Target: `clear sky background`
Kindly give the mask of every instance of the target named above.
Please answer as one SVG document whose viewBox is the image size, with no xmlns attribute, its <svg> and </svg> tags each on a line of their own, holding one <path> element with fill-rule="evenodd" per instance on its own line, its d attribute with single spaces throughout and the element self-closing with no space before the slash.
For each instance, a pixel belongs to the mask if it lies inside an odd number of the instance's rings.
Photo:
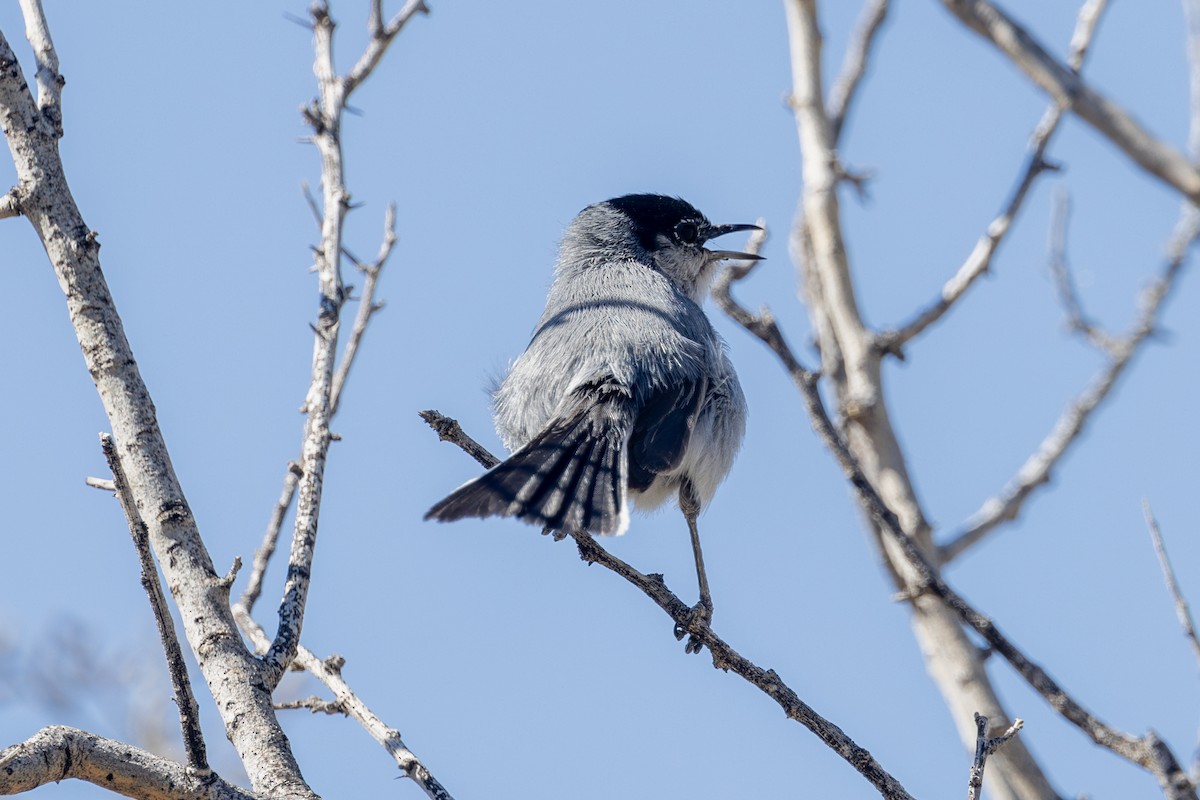
<svg viewBox="0 0 1200 800">
<path fill-rule="evenodd" d="M 347 246 L 365 258 L 377 249 L 386 203 L 397 201 L 399 244 L 380 285 L 388 308 L 375 318 L 336 422 L 304 640 L 316 653 L 347 656 L 346 677 L 458 798 L 757 797 L 874 798 L 868 783 L 757 690 L 682 650 L 664 613 L 613 574 L 580 563 L 574 548 L 512 521 L 423 524 L 424 510 L 479 469 L 424 427 L 416 412 L 436 407 L 498 452 L 484 389 L 523 348 L 541 309 L 560 231 L 583 205 L 634 190 L 680 194 L 720 223 L 766 219 L 775 232 L 758 273 L 736 291 L 752 309 L 767 302 L 808 364 L 816 363 L 784 236 L 797 204 L 800 174 L 783 11 L 780 2 L 431 2 L 432 16 L 415 19 L 356 98 L 345 128 L 348 188 L 361 207 L 349 216 Z M 284 15 L 304 15 L 304 3 L 217 3 L 208 5 L 49 3 L 48 13 L 66 81 L 62 148 L 73 194 L 102 245 L 101 259 L 188 498 L 219 569 L 252 556 L 300 439 L 317 295 L 310 248 L 318 236 L 299 186 L 320 176 L 297 109 L 314 95 L 310 36 Z M 949 568 L 947 578 L 1102 720 L 1136 735 L 1153 727 L 1190 763 L 1200 721 L 1198 667 L 1182 638 L 1141 517 L 1141 498 L 1153 501 L 1185 590 L 1200 605 L 1197 396 L 1200 337 L 1195 276 L 1185 275 L 1153 342 L 1024 515 Z M 841 727 L 919 798 L 963 797 L 970 759 L 934 686 L 843 479 L 814 436 L 790 381 L 764 347 L 716 312 L 752 408 L 744 451 L 701 525 L 720 635 Z M 1004 485 L 1102 363 L 1066 330 L 1045 265 L 1052 195 L 1071 191 L 1070 255 L 1090 313 L 1119 331 L 1135 318 L 1137 292 L 1158 269 L 1179 201 L 1088 128 L 1069 118 L 1050 152 L 1066 169 L 1041 181 L 987 280 L 885 373 L 895 422 L 929 517 L 944 536 Z M 5 278 L 3 420 L 4 579 L 0 582 L 0 744 L 17 743 L 51 722 L 129 737 L 126 703 L 112 698 L 46 708 L 47 652 L 78 646 L 171 720 L 169 691 L 124 520 L 112 498 L 82 482 L 107 471 L 95 435 L 108 427 L 79 353 L 57 282 L 27 221 L 0 222 L 0 260 Z M 1020 74 L 931 0 L 897 2 L 843 143 L 847 164 L 876 172 L 867 203 L 843 191 L 845 231 L 864 316 L 875 327 L 901 322 L 936 295 L 1002 205 L 1046 101 Z M 1112 3 L 1085 73 L 1163 140 L 1186 146 L 1187 92 L 1183 18 L 1178 2 Z M 1103 800 L 1159 796 L 1152 778 L 1089 743 L 995 658 L 988 668 L 1059 793 Z M 370 739 L 348 720 L 285 711 L 285 724 L 310 783 L 326 797 L 421 797 Z M 658 572 L 689 603 L 696 592 L 685 526 L 674 510 L 636 519 L 628 535 L 604 544 L 645 572 Z M 1008 8 L 1061 56 L 1074 26 L 1075 2 L 1011 1 Z M 824 2 L 827 77 L 835 73 L 859 3 Z M 337 49 L 345 68 L 362 47 L 365 4 L 339 0 Z M 217 714 L 196 681 L 215 768 L 238 774 Z M 3 5 L 0 27 L 33 74 L 16 4 Z M 100 798 L 101 789 L 72 782 L 38 790 L 46 798 Z M 274 568 L 257 616 L 271 628 L 283 572 Z M 0 159 L 0 186 L 15 180 L 9 159 Z M 286 691 L 309 695 L 320 687 L 297 679 Z"/>
</svg>

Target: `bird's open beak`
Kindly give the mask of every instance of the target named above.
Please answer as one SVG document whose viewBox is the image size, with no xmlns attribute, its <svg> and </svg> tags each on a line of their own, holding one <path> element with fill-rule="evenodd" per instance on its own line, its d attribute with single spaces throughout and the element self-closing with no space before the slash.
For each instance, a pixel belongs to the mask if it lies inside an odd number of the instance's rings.
<svg viewBox="0 0 1200 800">
<path fill-rule="evenodd" d="M 743 231 L 762 231 L 761 227 L 754 224 L 726 224 L 710 226 L 704 233 L 704 238 L 706 242 L 711 239 L 731 233 Z M 710 257 L 714 260 L 763 260 L 762 256 L 738 251 L 718 250 L 709 250 Z"/>
</svg>

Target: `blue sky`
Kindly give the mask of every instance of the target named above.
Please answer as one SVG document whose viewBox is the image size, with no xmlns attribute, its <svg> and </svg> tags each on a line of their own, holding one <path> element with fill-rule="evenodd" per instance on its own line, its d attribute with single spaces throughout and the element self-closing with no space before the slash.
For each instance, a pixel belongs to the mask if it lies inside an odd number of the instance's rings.
<svg viewBox="0 0 1200 800">
<path fill-rule="evenodd" d="M 346 678 L 458 797 L 874 797 L 872 787 L 758 691 L 682 651 L 665 616 L 629 585 L 517 522 L 422 523 L 426 508 L 478 470 L 468 458 L 429 433 L 416 411 L 436 407 L 497 452 L 484 389 L 522 349 L 540 312 L 561 228 L 587 203 L 638 190 L 681 195 L 721 223 L 765 218 L 776 234 L 756 275 L 736 290 L 750 308 L 769 303 L 797 351 L 816 364 L 784 234 L 796 207 L 800 177 L 783 12 L 780 3 L 429 3 L 357 96 L 345 127 L 348 188 L 361 207 L 349 216 L 347 246 L 364 257 L 377 249 L 387 202 L 397 202 L 399 243 L 379 287 L 388 307 L 373 322 L 337 419 L 304 641 L 317 653 L 347 656 Z M 62 150 L 75 199 L 102 244 L 101 259 L 190 503 L 217 565 L 251 557 L 299 442 L 317 294 L 309 249 L 318 236 L 299 186 L 320 176 L 297 109 L 314 95 L 310 36 L 284 16 L 304 14 L 304 4 L 219 3 L 210 6 L 51 4 L 48 13 L 66 81 Z M 1186 275 L 1164 314 L 1163 328 L 1026 514 L 948 569 L 947 578 L 1100 718 L 1135 735 L 1153 727 L 1189 762 L 1196 747 L 1200 689 L 1141 519 L 1141 498 L 1152 500 L 1183 585 L 1200 604 L 1195 398 L 1200 337 L 1194 277 Z M 744 452 L 701 524 L 719 631 L 740 653 L 780 674 L 805 700 L 840 726 L 918 797 L 961 796 L 970 760 L 935 689 L 843 479 L 814 436 L 789 379 L 763 347 L 714 310 L 752 407 Z M 1100 366 L 1099 357 L 1066 332 L 1045 264 L 1052 196 L 1063 189 L 1073 198 L 1069 251 L 1089 312 L 1119 331 L 1134 319 L 1136 293 L 1159 268 L 1179 200 L 1085 126 L 1069 118 L 1049 153 L 1065 170 L 1041 180 L 992 270 L 960 307 L 885 371 L 892 413 L 930 521 L 945 535 L 1004 485 Z M 846 163 L 875 171 L 868 202 L 842 194 L 848 246 L 865 320 L 883 328 L 932 300 L 1003 203 L 1046 100 L 982 41 L 928 1 L 897 3 L 843 141 Z M 95 434 L 107 427 L 46 258 L 25 220 L 5 220 L 0 242 L 11 301 L 0 321 L 8 349 L 4 440 L 7 578 L 0 586 L 0 623 L 17 659 L 76 622 L 105 663 L 156 669 L 161 658 L 118 506 L 82 480 L 106 472 Z M 1188 129 L 1182 12 L 1177 3 L 1112 4 L 1085 74 L 1162 139 L 1184 148 Z M 995 660 L 989 667 L 1010 711 L 1028 722 L 1022 736 L 1064 796 L 1156 797 L 1151 778 L 1092 745 Z M 285 723 L 311 784 L 326 796 L 421 796 L 396 775 L 386 755 L 348 721 L 285 711 Z M 690 601 L 695 589 L 686 530 L 676 511 L 663 511 L 607 546 Z M 10 698 L 0 716 L 0 743 L 13 743 L 54 722 L 125 736 L 119 703 L 53 710 Z M 1066 52 L 1076 5 L 1027 0 L 1006 5 L 1058 55 Z M 836 71 L 858 4 L 824 3 L 826 76 Z M 343 68 L 362 47 L 365 9 L 344 0 L 333 7 Z M 236 761 L 201 687 L 201 711 L 218 771 Z M 17 9 L 2 8 L 0 27 L 33 75 Z M 270 623 L 283 578 L 273 569 L 257 617 Z M 47 797 L 100 797 L 92 786 L 64 784 L 38 790 Z"/>
</svg>

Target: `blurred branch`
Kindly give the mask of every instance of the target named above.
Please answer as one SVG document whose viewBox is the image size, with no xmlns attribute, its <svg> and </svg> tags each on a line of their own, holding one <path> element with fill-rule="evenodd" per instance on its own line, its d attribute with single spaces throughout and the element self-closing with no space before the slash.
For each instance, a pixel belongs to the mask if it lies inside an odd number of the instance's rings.
<svg viewBox="0 0 1200 800">
<path fill-rule="evenodd" d="M 1142 292 L 1138 302 L 1140 313 L 1131 331 L 1124 336 L 1113 340 L 1107 356 L 1108 362 L 1093 379 L 1090 384 L 1064 411 L 1051 431 L 999 494 L 986 500 L 957 533 L 938 548 L 942 562 L 949 562 L 1003 524 L 1015 520 L 1032 494 L 1051 480 L 1053 470 L 1069 448 L 1078 438 L 1092 414 L 1107 397 L 1134 357 L 1155 332 L 1162 307 L 1183 271 L 1189 246 L 1200 236 L 1200 216 L 1192 206 L 1186 204 L 1169 247 L 1167 261 L 1161 275 Z"/>
<path fill-rule="evenodd" d="M 114 491 L 127 520 L 139 560 L 142 586 L 148 596 L 164 652 L 178 710 L 183 742 L 189 769 L 198 776 L 211 774 L 199 718 L 199 708 L 192 692 L 186 664 L 149 547 L 147 528 L 138 511 L 135 499 L 129 489 L 113 437 L 103 432 L 100 436 L 101 446 L 113 477 Z"/>
<path fill-rule="evenodd" d="M 867 71 L 872 51 L 889 9 L 889 0 L 867 0 L 860 14 L 855 31 L 847 48 L 841 70 L 830 91 L 827 103 L 831 136 L 835 144 L 840 140 L 843 127 L 862 81 Z"/>
<path fill-rule="evenodd" d="M 26 741 L 0 751 L 0 795 L 17 794 L 69 778 L 87 781 L 109 791 L 144 800 L 260 800 L 261 796 L 229 783 L 212 772 L 199 774 L 181 764 L 161 758 L 134 746 L 69 727 L 55 726 L 45 728 Z"/>
<path fill-rule="evenodd" d="M 925 594 L 936 596 L 954 613 L 962 624 L 973 630 L 1064 718 L 1100 745 L 1153 773 L 1170 800 L 1197 800 L 1195 790 L 1169 748 L 1152 731 L 1142 737 L 1132 737 L 1105 724 L 1064 691 L 1040 666 L 1031 660 L 1002 633 L 993 621 L 973 608 L 946 583 L 873 486 L 826 410 L 818 388 L 819 376 L 803 366 L 789 347 L 769 311 L 765 309 L 754 316 L 732 298 L 729 288 L 733 278 L 746 275 L 746 270 L 727 270 L 718 279 L 714 292 L 723 308 L 728 304 L 730 316 L 759 338 L 776 354 L 800 391 L 815 432 L 835 458 L 871 519 L 901 551 L 915 577 L 909 588 L 914 600 Z"/>
<path fill-rule="evenodd" d="M 1179 585 L 1166 550 L 1161 532 L 1148 500 L 1143 499 L 1143 513 L 1164 578 L 1167 587 L 1173 598 L 1179 622 L 1200 665 L 1200 638 L 1188 604 Z"/>
<path fill-rule="evenodd" d="M 974 717 L 977 729 L 977 741 L 974 761 L 971 767 L 968 788 L 968 800 L 976 800 L 980 797 L 985 766 L 987 758 L 1006 744 L 1017 734 L 1024 724 L 1022 720 L 1018 719 L 999 737 L 987 738 L 989 720 L 986 716 L 976 713 Z"/>
<path fill-rule="evenodd" d="M 670 617 L 677 631 L 686 631 L 711 651 L 714 668 L 734 672 L 765 693 L 780 705 L 788 717 L 804 725 L 859 772 L 886 798 L 900 800 L 911 797 L 899 783 L 878 764 L 868 751 L 860 747 L 833 723 L 827 720 L 809 706 L 770 669 L 764 670 L 736 652 L 708 626 L 689 627 L 693 610 L 666 587 L 661 575 L 646 575 L 607 551 L 589 533 L 573 531 L 568 534 L 575 540 L 581 558 L 588 564 L 599 564 L 627 580 L 646 595 Z M 433 410 L 421 412 L 422 418 L 438 433 L 440 440 L 456 444 L 486 469 L 494 467 L 500 461 L 464 432 L 458 422 Z"/>
<path fill-rule="evenodd" d="M 1070 201 L 1065 189 L 1055 193 L 1052 210 L 1049 256 L 1049 270 L 1061 303 L 1067 315 L 1067 326 L 1070 331 L 1081 334 L 1090 344 L 1111 356 L 1116 353 L 1119 343 L 1091 320 L 1085 313 L 1069 265 L 1067 254 L 1067 231 L 1070 212 Z"/>
<path fill-rule="evenodd" d="M 1045 159 L 1045 153 L 1059 125 L 1067 106 L 1056 100 L 1049 105 L 1032 134 L 1029 151 L 1020 177 L 1002 212 L 990 223 L 970 254 L 951 279 L 947 281 L 938 297 L 910 321 L 876 336 L 876 345 L 880 350 L 902 358 L 904 345 L 942 318 L 990 268 L 993 257 L 1009 232 L 1034 182 L 1043 172 L 1058 169 Z M 1076 74 L 1082 67 L 1100 19 L 1107 5 L 1107 0 L 1085 0 L 1078 13 L 1069 49 L 1068 63 Z"/>
<path fill-rule="evenodd" d="M 863 495 L 858 500 L 868 514 L 869 530 L 898 589 L 912 600 L 911 622 L 929 672 L 944 697 L 964 744 L 973 745 L 976 733 L 969 717 L 975 711 L 997 719 L 1008 717 L 987 672 L 979 648 L 965 632 L 959 615 L 940 595 L 923 590 L 929 580 L 904 548 L 916 547 L 926 568 L 934 554 L 931 530 L 910 475 L 904 449 L 893 426 L 882 373 L 883 350 L 874 333 L 863 322 L 841 221 L 836 154 L 822 95 L 822 40 L 817 0 L 788 0 L 785 5 L 791 60 L 794 114 L 801 154 L 800 221 L 793 255 L 804 277 L 808 311 L 818 335 L 822 369 L 834 393 L 845 442 L 836 431 L 826 446 L 842 446 L 853 464 L 863 466 L 858 475 L 890 513 L 903 544 L 876 519 Z M 998 755 L 988 783 L 994 800 L 1057 800 L 1058 796 L 1028 749 L 1018 740 Z M 777 354 L 805 398 L 811 414 L 823 413 L 815 374 L 805 369 L 792 354 L 769 312 L 764 309 L 750 329 Z"/>
<path fill-rule="evenodd" d="M 965 25 L 993 44 L 1033 81 L 1060 104 L 1068 108 L 1118 147 L 1147 172 L 1163 181 L 1194 202 L 1200 202 L 1200 170 L 1182 153 L 1152 136 L 1126 112 L 1081 79 L 1078 73 L 1052 56 L 1033 35 L 998 8 L 985 0 L 942 0 L 943 5 Z"/>
</svg>

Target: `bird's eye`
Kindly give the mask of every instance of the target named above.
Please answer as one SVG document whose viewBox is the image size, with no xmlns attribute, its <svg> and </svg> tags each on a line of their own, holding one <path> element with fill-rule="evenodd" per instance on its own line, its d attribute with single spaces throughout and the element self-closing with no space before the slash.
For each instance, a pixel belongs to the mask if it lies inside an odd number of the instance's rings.
<svg viewBox="0 0 1200 800">
<path fill-rule="evenodd" d="M 699 235 L 699 229 L 695 222 L 683 221 L 676 225 L 675 232 L 677 239 L 684 244 L 693 244 L 697 242 Z"/>
</svg>

